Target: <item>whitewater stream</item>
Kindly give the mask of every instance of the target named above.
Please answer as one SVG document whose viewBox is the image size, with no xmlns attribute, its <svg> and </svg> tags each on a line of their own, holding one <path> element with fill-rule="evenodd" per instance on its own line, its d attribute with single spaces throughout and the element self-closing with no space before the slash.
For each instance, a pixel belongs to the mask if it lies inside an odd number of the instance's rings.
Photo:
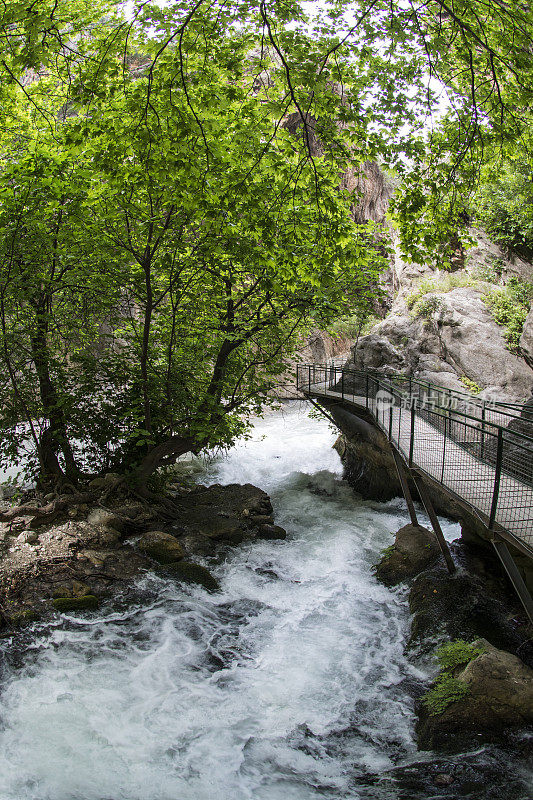
<svg viewBox="0 0 533 800">
<path fill-rule="evenodd" d="M 404 654 L 410 626 L 405 589 L 391 591 L 379 584 L 371 572 L 381 549 L 392 543 L 391 534 L 408 521 L 403 501 L 381 504 L 361 501 L 341 479 L 340 459 L 331 446 L 335 437 L 327 422 L 309 418 L 303 404 L 293 404 L 256 422 L 252 438 L 209 465 L 199 479 L 202 483 L 253 483 L 271 494 L 276 521 L 290 532 L 287 541 L 258 541 L 235 547 L 223 561 L 205 562 L 221 581 L 222 593 L 211 595 L 199 587 L 184 587 L 152 574 L 140 580 L 134 602 L 78 616 L 67 614 L 36 626 L 16 648 L 4 641 L 0 719 L 0 800 L 419 800 L 442 798 L 529 798 L 523 774 L 513 781 L 502 773 L 505 754 L 489 748 L 445 759 L 415 750 L 413 696 L 433 673 L 430 657 Z M 470 789 L 437 788 L 430 776 L 460 768 L 470 774 Z M 448 539 L 457 536 L 457 526 L 443 522 Z"/>
</svg>

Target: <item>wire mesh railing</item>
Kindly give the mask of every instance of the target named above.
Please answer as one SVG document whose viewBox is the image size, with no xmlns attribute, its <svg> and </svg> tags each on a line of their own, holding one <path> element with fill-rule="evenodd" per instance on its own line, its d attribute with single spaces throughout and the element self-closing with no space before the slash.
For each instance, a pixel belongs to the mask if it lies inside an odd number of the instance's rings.
<svg viewBox="0 0 533 800">
<path fill-rule="evenodd" d="M 365 370 L 348 369 L 334 365 L 302 365 L 297 366 L 297 387 L 305 394 L 336 399 L 353 404 L 367 411 L 404 457 L 409 466 L 421 470 L 470 507 L 490 529 L 505 531 L 520 542 L 533 555 L 533 413 L 528 406 L 487 400 L 401 375 L 385 375 Z"/>
</svg>

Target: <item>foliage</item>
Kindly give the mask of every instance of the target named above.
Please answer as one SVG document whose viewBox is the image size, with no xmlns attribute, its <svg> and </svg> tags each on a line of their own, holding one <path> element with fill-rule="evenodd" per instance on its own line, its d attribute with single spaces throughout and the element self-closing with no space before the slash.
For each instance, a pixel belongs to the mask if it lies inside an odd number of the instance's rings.
<svg viewBox="0 0 533 800">
<path fill-rule="evenodd" d="M 431 295 L 422 297 L 416 301 L 412 307 L 411 316 L 414 318 L 422 318 L 427 320 L 431 320 L 434 314 L 438 311 L 442 304 L 442 299 L 434 295 Z"/>
<path fill-rule="evenodd" d="M 506 286 L 501 288 L 490 291 L 485 295 L 485 300 L 496 322 L 504 328 L 504 335 L 508 349 L 516 354 L 520 354 L 520 339 L 533 296 L 533 284 L 523 281 L 518 278 L 512 278 Z"/>
<path fill-rule="evenodd" d="M 462 375 L 460 378 L 461 383 L 463 384 L 468 391 L 477 396 L 482 390 L 480 386 L 466 376 Z"/>
<path fill-rule="evenodd" d="M 474 646 L 475 645 L 464 640 L 455 640 L 440 647 L 436 652 L 436 657 L 441 670 L 446 671 L 453 671 L 456 667 L 465 665 L 484 652 L 483 648 Z"/>
<path fill-rule="evenodd" d="M 415 290 L 407 297 L 406 304 L 409 309 L 413 309 L 424 296 L 430 293 L 446 293 L 452 291 L 457 288 L 462 288 L 469 287 L 481 290 L 485 288 L 484 284 L 464 273 L 453 273 L 441 272 L 436 279 L 424 279 L 419 282 Z"/>
<path fill-rule="evenodd" d="M 431 715 L 438 715 L 444 712 L 448 706 L 455 702 L 462 700 L 468 695 L 469 689 L 466 684 L 452 677 L 448 676 L 439 680 L 425 696 L 423 702 Z"/>
<path fill-rule="evenodd" d="M 483 653 L 483 649 L 463 640 L 457 640 L 444 645 L 437 650 L 436 655 L 441 671 L 434 685 L 424 697 L 423 702 L 431 715 L 441 714 L 452 703 L 463 699 L 468 695 L 469 691 L 468 685 L 452 676 L 455 669 L 466 664 Z"/>
<path fill-rule="evenodd" d="M 496 158 L 485 168 L 482 183 L 476 198 L 475 209 L 476 218 L 485 229 L 493 241 L 518 253 L 529 261 L 533 256 L 533 194 L 532 171 L 533 165 L 526 149 L 517 148 L 512 157 L 506 159 Z"/>
<path fill-rule="evenodd" d="M 265 52 L 254 56 L 257 39 L 253 31 L 234 30 L 233 22 L 207 8 L 184 28 L 182 7 L 144 8 L 135 29 L 108 41 L 95 78 L 93 60 L 79 58 L 75 73 L 58 59 L 53 77 L 42 75 L 22 89 L 13 89 L 12 115 L 21 122 L 4 134 L 0 163 L 3 175 L 0 209 L 2 279 L 0 293 L 2 379 L 1 448 L 5 459 L 18 460 L 29 440 L 31 469 L 49 478 L 76 481 L 80 473 L 134 469 L 140 482 L 184 451 L 227 445 L 246 430 L 248 413 L 261 410 L 303 331 L 312 324 L 326 327 L 335 316 L 368 305 L 382 260 L 370 225 L 354 223 L 350 196 L 338 189 L 338 175 L 345 170 L 350 145 L 334 118 L 350 114 L 331 84 L 341 58 L 320 73 L 301 75 L 300 92 L 313 91 L 313 113 L 321 120 L 320 149 L 279 122 L 298 103 L 285 70 Z M 294 56 L 325 47 L 292 32 Z M 128 43 L 146 54 L 130 67 L 118 60 Z M 269 71 L 268 91 L 257 86 L 257 75 Z M 29 112 L 21 111 L 23 95 L 36 99 Z M 179 31 L 179 47 L 170 46 L 169 31 Z M 22 438 L 15 427 L 23 421 L 30 437 Z M 199 30 L 210 35 L 199 45 Z M 350 65 L 343 73 L 349 87 Z"/>
<path fill-rule="evenodd" d="M 468 203 L 486 152 L 508 152 L 527 128 L 527 116 L 515 111 L 531 106 L 531 9 L 470 0 L 453 9 L 443 2 L 386 3 L 382 0 L 331 0 L 312 13 L 304 5 L 226 0 L 169 3 L 68 0 L 13 1 L 0 9 L 0 173 L 0 392 L 0 458 L 14 463 L 29 455 L 30 469 L 55 481 L 109 469 L 134 470 L 140 482 L 185 451 L 227 445 L 244 432 L 248 413 L 261 410 L 301 335 L 314 324 L 326 329 L 338 317 L 357 316 L 370 307 L 384 258 L 374 226 L 356 222 L 358 176 L 366 163 L 377 160 L 404 181 L 395 206 L 404 249 L 414 260 L 431 256 L 446 266 L 462 243 L 458 233 L 468 222 Z M 448 111 L 426 137 L 427 113 L 435 114 L 439 101 L 428 87 L 428 74 L 440 80 L 448 95 Z"/>
</svg>

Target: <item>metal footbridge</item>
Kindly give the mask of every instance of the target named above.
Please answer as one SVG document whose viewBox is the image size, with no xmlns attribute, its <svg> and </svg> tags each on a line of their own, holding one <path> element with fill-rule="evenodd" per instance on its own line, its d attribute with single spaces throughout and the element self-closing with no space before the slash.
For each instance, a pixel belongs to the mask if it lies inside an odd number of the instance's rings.
<svg viewBox="0 0 533 800">
<path fill-rule="evenodd" d="M 356 415 L 368 419 L 384 433 L 391 444 L 404 494 L 408 487 L 403 472 L 413 477 L 427 510 L 425 489 L 416 478 L 425 477 L 438 484 L 484 526 L 523 602 L 528 601 L 528 613 L 533 614 L 533 603 L 529 594 L 522 597 L 525 586 L 506 545 L 510 544 L 528 558 L 533 559 L 533 411 L 520 405 L 482 400 L 473 395 L 454 391 L 410 377 L 344 368 L 336 365 L 301 365 L 297 366 L 297 385 L 300 392 L 312 399 L 339 403 Z M 413 506 L 407 493 L 406 498 L 411 511 Z"/>
</svg>

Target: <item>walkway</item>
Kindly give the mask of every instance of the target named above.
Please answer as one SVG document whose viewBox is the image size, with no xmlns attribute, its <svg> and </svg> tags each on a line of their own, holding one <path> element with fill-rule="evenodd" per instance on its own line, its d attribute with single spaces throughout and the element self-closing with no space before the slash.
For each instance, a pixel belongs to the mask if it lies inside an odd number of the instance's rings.
<svg viewBox="0 0 533 800">
<path fill-rule="evenodd" d="M 468 395 L 449 391 L 437 386 L 396 376 L 386 376 L 347 370 L 333 366 L 300 365 L 298 369 L 298 389 L 309 397 L 339 401 L 345 406 L 351 406 L 356 415 L 369 416 L 382 429 L 410 467 L 431 477 L 465 505 L 489 528 L 517 547 L 523 553 L 533 559 L 533 438 L 508 428 L 508 423 L 519 416 L 521 408 L 507 404 L 485 404 Z"/>
</svg>

